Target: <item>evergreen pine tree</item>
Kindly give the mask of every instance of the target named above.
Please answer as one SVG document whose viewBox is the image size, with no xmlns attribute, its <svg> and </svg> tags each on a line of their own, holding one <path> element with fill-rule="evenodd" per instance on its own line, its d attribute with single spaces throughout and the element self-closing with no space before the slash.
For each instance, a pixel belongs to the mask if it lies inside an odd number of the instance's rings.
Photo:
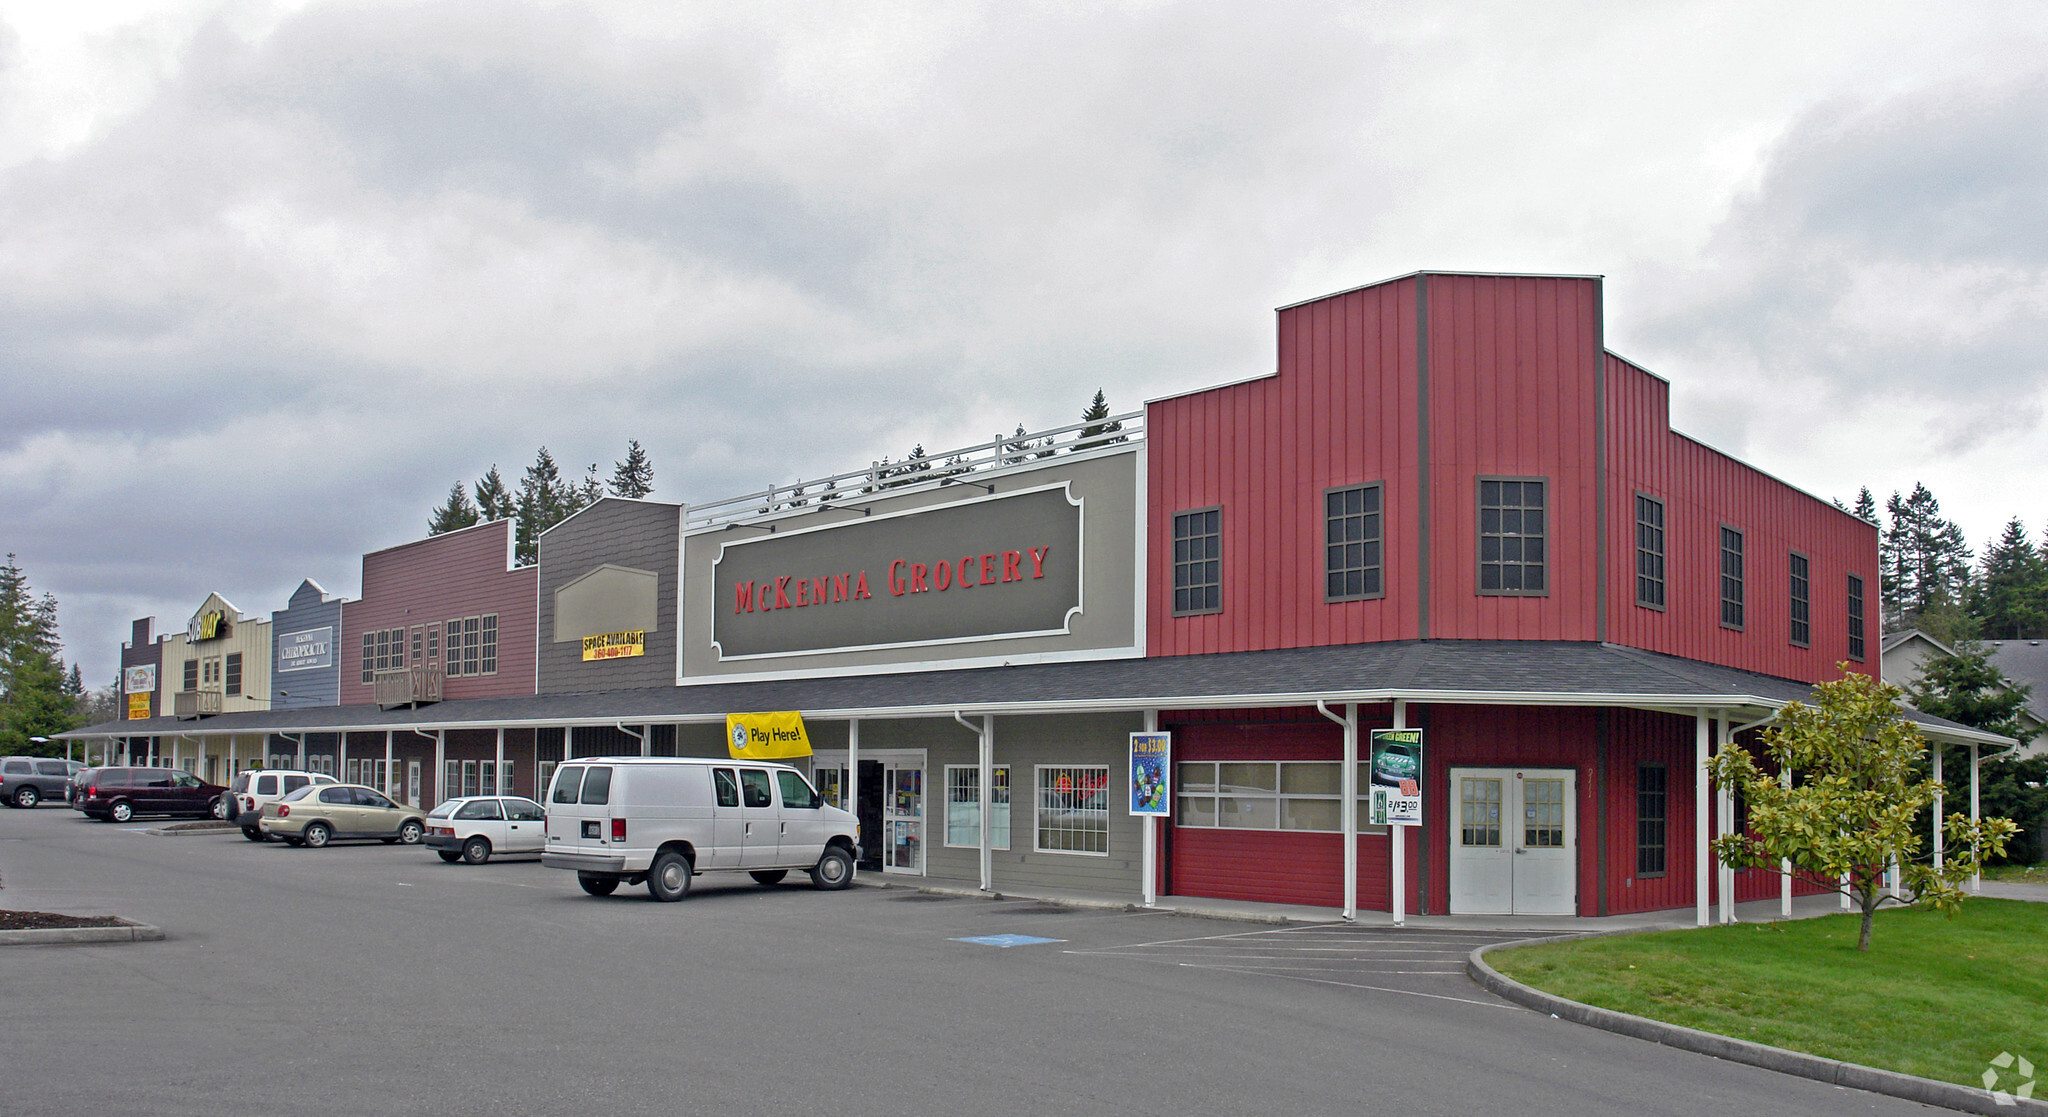
<svg viewBox="0 0 2048 1117">
<path fill-rule="evenodd" d="M 532 565 L 538 562 L 538 541 L 540 534 L 570 515 L 574 492 L 571 485 L 562 479 L 557 464 L 546 447 L 541 446 L 534 462 L 523 474 L 517 497 L 517 523 L 515 531 L 515 557 L 518 565 Z"/>
<path fill-rule="evenodd" d="M 487 474 L 475 484 L 475 504 L 480 523 L 517 516 L 518 508 L 517 500 L 502 478 L 497 467 L 494 463 Z"/>
<path fill-rule="evenodd" d="M 610 484 L 610 492 L 615 496 L 636 499 L 644 498 L 653 491 L 653 468 L 648 457 L 637 440 L 629 440 L 629 451 L 625 459 L 615 463 L 615 469 Z"/>
<path fill-rule="evenodd" d="M 436 535 L 471 527 L 480 522 L 477 508 L 471 501 L 466 488 L 462 482 L 458 481 L 452 485 L 447 498 L 443 505 L 434 511 L 429 523 L 429 535 Z"/>
<path fill-rule="evenodd" d="M 2048 564 L 2034 545 L 2017 516 L 2006 525 L 2001 537 L 1986 550 L 1972 597 L 1972 608 L 1986 637 L 2014 639 L 2040 637 L 2048 619 L 2043 613 L 2043 599 L 2048 596 Z"/>
<path fill-rule="evenodd" d="M 570 515 L 605 497 L 607 493 L 604 483 L 599 477 L 597 463 L 591 463 L 587 468 L 583 479 L 573 492 L 569 510 Z"/>
<path fill-rule="evenodd" d="M 1854 506 L 1851 510 L 1853 515 L 1872 524 L 1880 523 L 1876 502 L 1870 489 L 1866 486 L 1860 488 Z"/>
<path fill-rule="evenodd" d="M 51 736 L 75 727 L 76 702 L 66 691 L 67 678 L 59 653 L 56 598 L 50 593 L 36 599 L 15 555 L 9 554 L 0 569 L 0 753 L 53 753 L 48 746 L 37 746 L 30 737 Z"/>
<path fill-rule="evenodd" d="M 1122 437 L 1110 439 L 1101 437 L 1122 430 L 1121 422 L 1103 423 L 1110 413 L 1104 392 L 1099 388 L 1081 417 L 1082 421 L 1089 424 L 1080 431 L 1074 449 L 1081 449 L 1097 443 L 1092 440 L 1102 439 L 1101 444 L 1125 441 Z"/>
<path fill-rule="evenodd" d="M 1941 516 L 1938 501 L 1923 484 L 1916 484 L 1911 496 L 1902 498 L 1896 491 L 1885 504 L 1889 520 L 1880 537 L 1881 595 L 1887 632 L 1916 625 L 1922 615 L 1944 603 L 1957 608 L 1966 602 L 1971 579 L 1971 555 L 1959 526 Z"/>
</svg>

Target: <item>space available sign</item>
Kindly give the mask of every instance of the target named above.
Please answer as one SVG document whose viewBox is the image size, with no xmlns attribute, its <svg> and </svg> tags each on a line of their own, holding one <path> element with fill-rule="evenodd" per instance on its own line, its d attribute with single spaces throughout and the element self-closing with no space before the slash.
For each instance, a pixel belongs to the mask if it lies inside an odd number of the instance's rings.
<svg viewBox="0 0 2048 1117">
<path fill-rule="evenodd" d="M 287 672 L 331 667 L 333 663 L 332 653 L 333 631 L 331 625 L 287 634 L 279 636 L 277 648 L 277 671 Z"/>
<path fill-rule="evenodd" d="M 713 641 L 722 660 L 1066 633 L 1070 616 L 1082 608 L 1081 503 L 1062 485 L 736 541 L 723 546 L 715 565 Z"/>
</svg>

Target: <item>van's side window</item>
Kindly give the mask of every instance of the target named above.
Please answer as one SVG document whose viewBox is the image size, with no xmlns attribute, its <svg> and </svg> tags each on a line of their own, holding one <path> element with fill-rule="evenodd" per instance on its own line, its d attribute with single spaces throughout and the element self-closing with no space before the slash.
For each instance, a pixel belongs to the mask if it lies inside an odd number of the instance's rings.
<svg viewBox="0 0 2048 1117">
<path fill-rule="evenodd" d="M 714 769 L 717 805 L 721 807 L 738 807 L 740 799 L 734 772 L 728 769 Z"/>
<path fill-rule="evenodd" d="M 777 771 L 777 776 L 782 794 L 784 807 L 816 809 L 819 805 L 819 801 L 815 793 L 798 773 L 791 771 Z"/>
<path fill-rule="evenodd" d="M 768 773 L 764 770 L 745 769 L 740 771 L 741 782 L 745 795 L 745 805 L 750 808 L 773 807 L 773 796 Z"/>
<path fill-rule="evenodd" d="M 552 803 L 565 804 L 575 804 L 578 800 L 578 794 L 584 771 L 582 767 L 564 767 L 558 771 L 551 798 Z"/>
<path fill-rule="evenodd" d="M 608 803 L 610 782 L 612 777 L 612 769 L 608 767 L 591 767 L 587 771 L 581 791 L 581 803 L 585 805 L 604 805 Z"/>
</svg>

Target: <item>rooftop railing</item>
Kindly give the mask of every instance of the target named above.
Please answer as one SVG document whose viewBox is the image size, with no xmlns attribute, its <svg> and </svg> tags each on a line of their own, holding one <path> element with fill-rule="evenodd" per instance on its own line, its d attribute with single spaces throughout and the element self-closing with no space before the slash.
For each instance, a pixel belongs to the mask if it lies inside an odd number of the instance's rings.
<svg viewBox="0 0 2048 1117">
<path fill-rule="evenodd" d="M 1144 411 L 1136 411 L 1044 430 L 1001 437 L 988 442 L 896 461 L 881 459 L 862 469 L 807 481 L 803 480 L 721 500 L 688 506 L 685 518 L 685 530 L 714 527 L 788 511 L 841 502 L 855 504 L 880 496 L 958 483 L 978 483 L 981 477 L 1042 460 L 1144 440 Z"/>
</svg>

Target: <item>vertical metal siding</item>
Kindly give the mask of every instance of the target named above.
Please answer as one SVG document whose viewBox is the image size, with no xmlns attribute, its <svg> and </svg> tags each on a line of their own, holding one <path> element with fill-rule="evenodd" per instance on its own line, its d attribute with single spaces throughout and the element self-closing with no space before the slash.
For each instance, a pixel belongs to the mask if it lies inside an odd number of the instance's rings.
<svg viewBox="0 0 2048 1117">
<path fill-rule="evenodd" d="M 512 523 L 508 519 L 364 555 L 362 598 L 343 609 L 340 692 L 342 705 L 362 705 L 374 702 L 374 688 L 361 682 L 361 633 L 387 628 L 441 623 L 452 618 L 487 613 L 498 614 L 498 669 L 496 675 L 447 679 L 447 699 L 514 696 L 535 693 L 537 567 L 507 569 Z"/>
<path fill-rule="evenodd" d="M 1610 418 L 1610 638 L 1619 643 L 1806 682 L 1836 678 L 1836 664 L 1848 658 L 1846 575 L 1855 573 L 1876 584 L 1878 531 L 1871 525 L 1669 428 L 1667 384 L 1629 362 L 1610 356 L 1608 381 Z M 1667 608 L 1661 612 L 1635 605 L 1634 497 L 1639 490 L 1666 503 Z M 1745 625 L 1739 632 L 1721 627 L 1719 613 L 1719 527 L 1725 523 L 1745 533 Z M 1811 560 L 1811 644 L 1804 649 L 1790 643 L 1789 554 L 1797 550 Z"/>
</svg>

